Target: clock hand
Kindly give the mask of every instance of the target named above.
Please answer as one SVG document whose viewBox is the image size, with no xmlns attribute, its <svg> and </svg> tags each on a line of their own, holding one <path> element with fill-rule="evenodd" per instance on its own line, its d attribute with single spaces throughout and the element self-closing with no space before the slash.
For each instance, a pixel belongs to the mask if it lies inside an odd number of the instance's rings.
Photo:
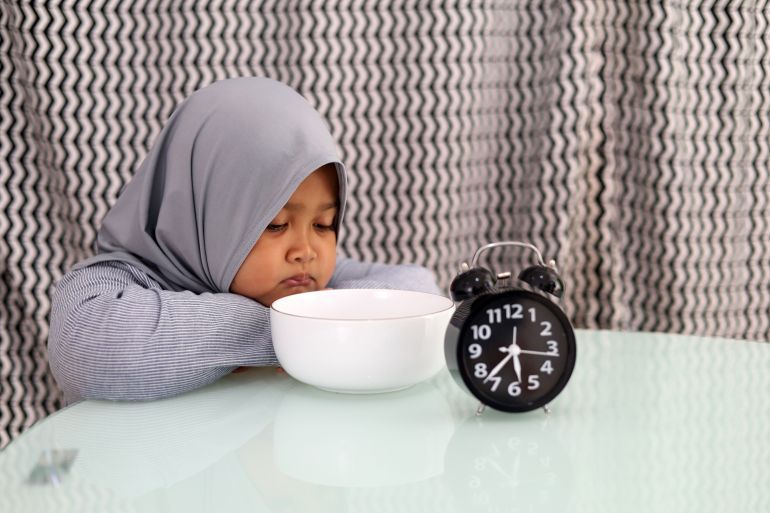
<svg viewBox="0 0 770 513">
<path fill-rule="evenodd" d="M 514 476 L 513 476 L 504 471 L 497 462 L 495 462 L 492 458 L 486 457 L 486 462 L 490 464 L 493 468 L 506 478 L 511 481 L 515 481 Z"/>
<path fill-rule="evenodd" d="M 496 365 L 483 381 L 484 383 L 494 378 L 500 370 L 510 359 L 514 358 L 514 366 L 517 375 L 517 379 L 521 382 L 521 376 L 520 378 L 521 368 L 518 354 L 522 351 L 516 342 L 517 336 L 517 327 L 514 325 L 513 334 L 513 339 L 511 344 L 507 349 L 508 355 Z"/>
<path fill-rule="evenodd" d="M 513 356 L 513 351 L 511 347 L 509 347 L 509 352 L 507 356 L 497 364 L 484 380 L 483 382 L 485 383 L 491 379 L 493 379 L 499 371 Z"/>
<path fill-rule="evenodd" d="M 523 354 L 541 355 L 546 356 L 558 356 L 558 352 L 556 353 L 552 352 L 530 351 L 532 350 L 521 350 L 520 348 L 519 352 Z"/>
<path fill-rule="evenodd" d="M 517 344 L 517 328 L 518 327 L 514 326 L 513 331 L 513 341 L 512 345 L 513 361 L 514 370 L 517 377 L 518 382 L 521 383 L 521 365 L 519 357 L 519 354 L 521 351 L 520 347 Z"/>
<path fill-rule="evenodd" d="M 516 353 L 514 349 L 514 355 L 513 360 L 514 370 L 517 377 L 518 382 L 521 383 L 521 365 L 519 357 L 517 351 Z"/>
</svg>

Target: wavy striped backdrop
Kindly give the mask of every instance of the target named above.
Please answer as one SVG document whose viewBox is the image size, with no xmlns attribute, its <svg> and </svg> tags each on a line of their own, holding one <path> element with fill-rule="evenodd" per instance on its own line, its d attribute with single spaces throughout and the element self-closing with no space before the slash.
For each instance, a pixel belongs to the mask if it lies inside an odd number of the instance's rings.
<svg viewBox="0 0 770 513">
<path fill-rule="evenodd" d="M 614 1 L 505 0 L 281 1 L 69 0 L 56 2 L 1 2 L 0 16 L 0 445 L 61 404 L 46 365 L 45 345 L 52 284 L 75 262 L 89 254 L 100 221 L 176 104 L 195 89 L 227 76 L 264 75 L 285 81 L 307 96 L 328 120 L 352 173 L 350 208 L 342 236 L 343 252 L 366 260 L 418 262 L 436 270 L 444 286 L 480 243 L 502 239 L 530 240 L 558 262 L 569 286 L 565 306 L 577 326 L 680 332 L 770 340 L 770 38 L 768 1 Z M 491 254 L 492 265 L 520 268 L 525 254 Z"/>
</svg>

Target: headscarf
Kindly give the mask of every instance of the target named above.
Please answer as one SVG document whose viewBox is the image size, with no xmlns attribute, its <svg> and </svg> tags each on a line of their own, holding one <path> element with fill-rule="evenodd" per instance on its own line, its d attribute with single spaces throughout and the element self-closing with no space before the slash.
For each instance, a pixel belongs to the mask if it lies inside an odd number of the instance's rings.
<svg viewBox="0 0 770 513">
<path fill-rule="evenodd" d="M 317 168 L 330 163 L 336 165 L 339 188 L 339 206 L 336 227 L 341 221 L 345 203 L 346 173 L 337 153 L 335 144 L 323 119 L 302 96 L 285 84 L 266 78 L 249 77 L 223 80 L 198 90 L 177 107 L 136 173 L 105 217 L 97 236 L 97 255 L 76 265 L 76 269 L 98 262 L 123 261 L 138 267 L 170 290 L 189 290 L 195 292 L 227 292 L 238 269 L 266 227 L 278 213 L 302 181 Z"/>
</svg>

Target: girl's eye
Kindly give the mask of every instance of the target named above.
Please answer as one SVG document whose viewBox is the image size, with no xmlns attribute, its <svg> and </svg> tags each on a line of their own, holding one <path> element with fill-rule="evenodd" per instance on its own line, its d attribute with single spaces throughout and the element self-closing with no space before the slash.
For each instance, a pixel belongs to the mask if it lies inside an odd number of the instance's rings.
<svg viewBox="0 0 770 513">
<path fill-rule="evenodd" d="M 315 224 L 316 229 L 320 230 L 321 231 L 332 231 L 334 228 L 334 226 L 330 224 L 330 225 L 319 224 Z"/>
<path fill-rule="evenodd" d="M 266 231 L 273 232 L 277 232 L 281 231 L 286 228 L 287 224 L 269 224 L 266 229 Z"/>
</svg>

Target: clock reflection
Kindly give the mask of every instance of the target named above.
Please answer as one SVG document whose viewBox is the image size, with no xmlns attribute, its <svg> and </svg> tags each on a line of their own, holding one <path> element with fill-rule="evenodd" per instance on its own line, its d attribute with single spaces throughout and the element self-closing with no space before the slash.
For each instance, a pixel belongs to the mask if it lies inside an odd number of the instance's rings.
<svg viewBox="0 0 770 513">
<path fill-rule="evenodd" d="M 517 415 L 514 419 L 510 414 L 487 409 L 483 416 L 469 416 L 457 429 L 448 446 L 446 458 L 447 471 L 445 477 L 449 482 L 448 489 L 452 490 L 460 511 L 509 512 L 533 512 L 566 511 L 570 500 L 572 484 L 572 472 L 570 458 L 560 442 L 554 429 L 554 424 L 559 419 L 550 419 L 540 411 Z"/>
</svg>

